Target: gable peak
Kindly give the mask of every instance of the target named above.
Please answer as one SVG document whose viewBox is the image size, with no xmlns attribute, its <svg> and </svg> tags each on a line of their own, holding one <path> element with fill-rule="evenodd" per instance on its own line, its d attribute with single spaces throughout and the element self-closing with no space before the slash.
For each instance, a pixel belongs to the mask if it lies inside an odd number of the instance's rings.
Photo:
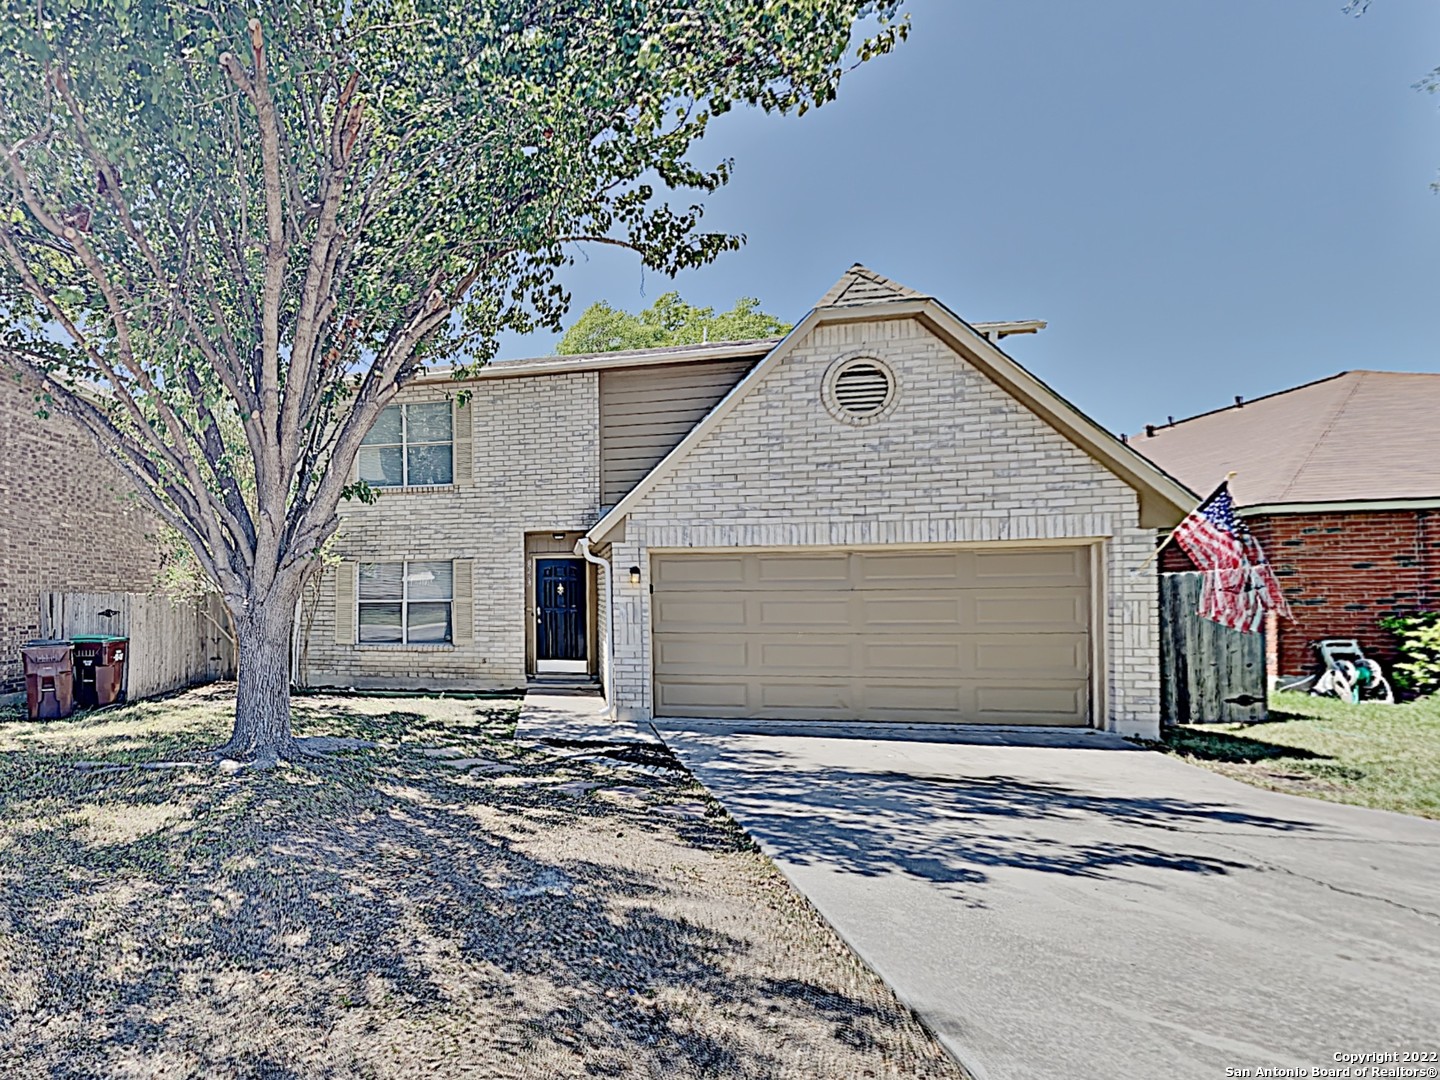
<svg viewBox="0 0 1440 1080">
<path fill-rule="evenodd" d="M 859 263 L 854 263 L 816 304 L 817 308 L 883 303 L 888 301 L 927 298 L 924 294 L 909 288 L 873 271 Z"/>
</svg>

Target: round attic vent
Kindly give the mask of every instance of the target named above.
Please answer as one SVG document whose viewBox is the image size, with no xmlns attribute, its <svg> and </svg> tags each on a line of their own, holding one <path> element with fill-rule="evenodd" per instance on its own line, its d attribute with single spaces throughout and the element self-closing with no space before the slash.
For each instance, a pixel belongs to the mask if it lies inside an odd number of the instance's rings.
<svg viewBox="0 0 1440 1080">
<path fill-rule="evenodd" d="M 879 361 L 868 357 L 846 359 L 833 366 L 826 381 L 825 392 L 826 403 L 835 418 L 851 424 L 863 424 L 879 419 L 893 405 L 895 394 L 895 380 L 889 369 Z"/>
</svg>

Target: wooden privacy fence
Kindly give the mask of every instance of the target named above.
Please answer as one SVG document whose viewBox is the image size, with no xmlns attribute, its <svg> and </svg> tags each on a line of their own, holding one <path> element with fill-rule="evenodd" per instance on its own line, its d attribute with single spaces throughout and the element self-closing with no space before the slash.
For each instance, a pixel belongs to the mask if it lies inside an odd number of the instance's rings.
<svg viewBox="0 0 1440 1080">
<path fill-rule="evenodd" d="M 82 634 L 116 634 L 130 638 L 126 677 L 127 700 L 136 700 L 201 683 L 234 677 L 235 651 L 229 636 L 223 608 L 217 596 L 177 602 L 162 594 L 128 593 L 79 593 L 51 592 L 40 594 L 40 628 L 43 637 L 68 638 Z"/>
<path fill-rule="evenodd" d="M 1161 696 L 1163 722 L 1183 724 L 1259 720 L 1267 718 L 1265 658 L 1265 639 L 1263 633 L 1245 634 L 1198 616 L 1203 574 L 1191 573 L 1160 574 Z"/>
</svg>

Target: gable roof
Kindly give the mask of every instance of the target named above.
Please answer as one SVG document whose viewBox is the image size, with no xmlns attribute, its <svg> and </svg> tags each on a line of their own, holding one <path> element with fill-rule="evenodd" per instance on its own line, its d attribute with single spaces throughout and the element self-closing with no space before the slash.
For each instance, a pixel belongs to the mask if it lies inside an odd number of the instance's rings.
<svg viewBox="0 0 1440 1080">
<path fill-rule="evenodd" d="M 896 284 L 857 263 L 787 335 L 697 424 L 665 458 L 588 531 L 587 538 L 594 544 L 601 544 L 646 494 L 705 438 L 737 404 L 815 328 L 826 323 L 915 318 L 978 369 L 1134 489 L 1139 495 L 1141 527 L 1162 528 L 1177 524 L 1198 500 L 1195 494 L 1085 415 L 1003 352 L 975 326 L 966 323 L 937 300 Z M 892 296 L 844 301 L 854 287 L 868 295 L 872 289 L 895 290 Z M 826 302 L 838 296 L 843 302 Z"/>
<path fill-rule="evenodd" d="M 859 263 L 854 263 L 845 273 L 825 294 L 816 304 L 818 308 L 882 303 L 894 300 L 924 298 L 922 294 L 870 270 Z"/>
<path fill-rule="evenodd" d="M 1231 470 L 1238 472 L 1230 487 L 1238 506 L 1440 499 L 1440 457 L 1434 446 L 1435 417 L 1440 416 L 1440 374 L 1389 372 L 1363 370 L 1346 372 L 1271 395 L 1162 426 L 1131 438 L 1133 447 L 1199 492 L 1211 490 Z"/>
</svg>

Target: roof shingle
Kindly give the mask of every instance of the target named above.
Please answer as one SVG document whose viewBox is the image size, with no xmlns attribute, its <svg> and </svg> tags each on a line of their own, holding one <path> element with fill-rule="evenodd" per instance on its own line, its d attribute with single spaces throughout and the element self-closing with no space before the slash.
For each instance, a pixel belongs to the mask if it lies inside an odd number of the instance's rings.
<svg viewBox="0 0 1440 1080">
<path fill-rule="evenodd" d="M 1238 472 L 1230 487 L 1238 506 L 1304 503 L 1440 498 L 1440 459 L 1434 434 L 1440 413 L 1440 374 L 1369 371 L 1349 371 L 1292 389 L 1155 428 L 1154 435 L 1140 434 L 1129 439 L 1132 446 L 1195 491 L 1209 492 L 1232 470 Z"/>
<path fill-rule="evenodd" d="M 925 295 L 885 277 L 858 263 L 854 263 L 817 303 L 816 307 L 829 307 L 881 303 L 904 299 L 926 299 Z"/>
</svg>

